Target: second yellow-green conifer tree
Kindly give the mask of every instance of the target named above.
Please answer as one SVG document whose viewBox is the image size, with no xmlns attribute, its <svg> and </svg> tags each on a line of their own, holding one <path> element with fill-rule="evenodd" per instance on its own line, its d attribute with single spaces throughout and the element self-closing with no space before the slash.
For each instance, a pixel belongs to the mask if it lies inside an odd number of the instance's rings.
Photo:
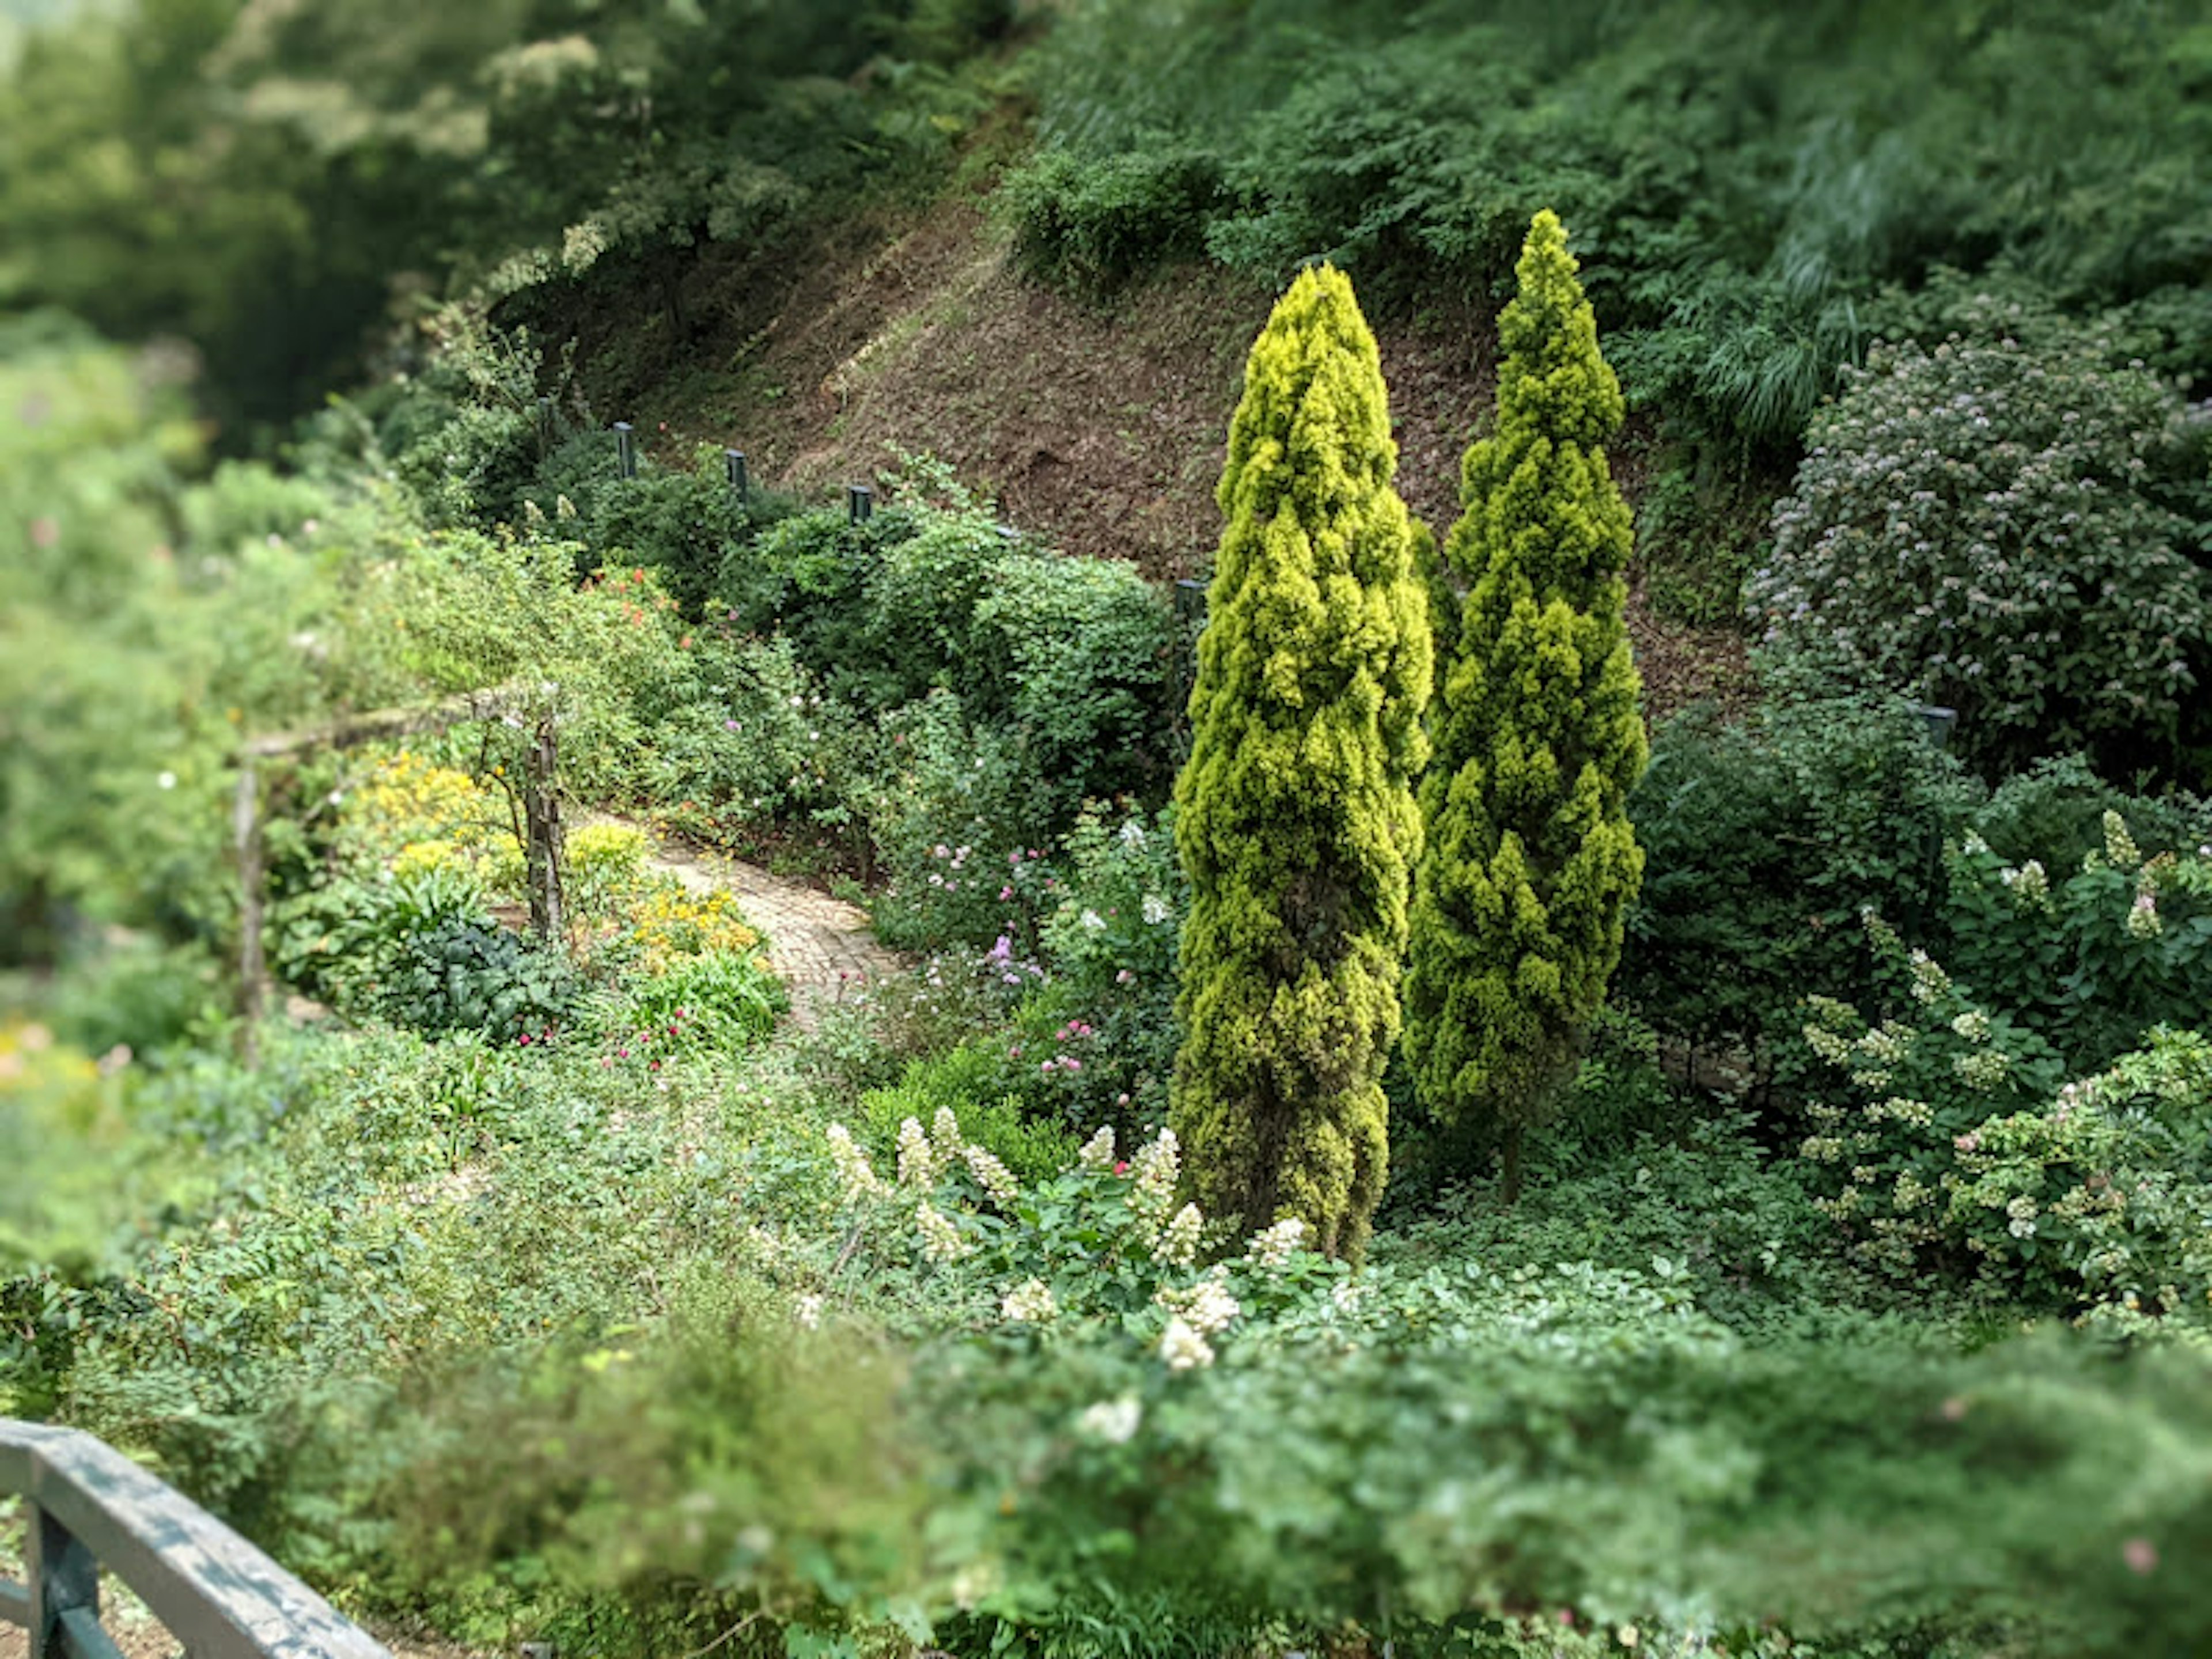
<svg viewBox="0 0 2212 1659">
<path fill-rule="evenodd" d="M 1299 275 L 1252 348 L 1218 496 L 1224 518 L 1190 708 L 1194 750 L 1176 783 L 1176 840 L 1193 895 L 1182 942 L 1181 1046 L 1171 1109 L 1194 1195 L 1209 1215 L 1250 1231 L 1297 1215 L 1327 1250 L 1355 1257 L 1363 1248 L 1386 1175 L 1389 1132 L 1380 1075 L 1397 1030 L 1410 878 L 1422 830 L 1413 786 L 1427 754 L 1422 721 L 1431 677 L 1428 597 L 1414 568 L 1409 514 L 1392 485 L 1396 460 L 1377 349 L 1345 275 L 1325 266 Z"/>
<path fill-rule="evenodd" d="M 1547 210 L 1535 218 L 1517 267 L 1518 295 L 1501 315 L 1497 427 L 1463 457 L 1461 516 L 1445 544 L 1448 563 L 1471 586 L 1439 679 L 1434 761 L 1420 788 L 1427 842 L 1418 871 L 1407 981 L 1407 1049 L 1419 1098 L 1441 1121 L 1482 1128 L 1503 1151 L 1507 1201 L 1517 1194 L 1522 1134 L 1549 1109 L 1569 1079 L 1621 949 L 1625 914 L 1640 884 L 1643 860 L 1624 808 L 1648 753 L 1625 618 L 1625 568 L 1632 544 L 1631 514 L 1611 478 L 1602 446 L 1625 416 L 1617 380 L 1600 354 L 1595 323 L 1559 220 Z"/>
</svg>

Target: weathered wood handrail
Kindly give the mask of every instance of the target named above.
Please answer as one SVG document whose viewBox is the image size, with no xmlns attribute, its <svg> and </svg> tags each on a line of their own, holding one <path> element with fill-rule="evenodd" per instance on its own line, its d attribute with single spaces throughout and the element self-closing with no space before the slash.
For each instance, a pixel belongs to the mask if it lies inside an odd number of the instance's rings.
<svg viewBox="0 0 2212 1659">
<path fill-rule="evenodd" d="M 118 1650 L 99 1625 L 99 1576 L 105 1567 L 143 1600 L 191 1659 L 392 1659 L 387 1650 L 252 1544 L 123 1455 L 82 1431 L 0 1419 L 0 1493 L 27 1498 L 27 1584 L 0 1583 L 0 1622 L 21 1625 L 30 1632 L 30 1659 L 118 1659 Z"/>
</svg>

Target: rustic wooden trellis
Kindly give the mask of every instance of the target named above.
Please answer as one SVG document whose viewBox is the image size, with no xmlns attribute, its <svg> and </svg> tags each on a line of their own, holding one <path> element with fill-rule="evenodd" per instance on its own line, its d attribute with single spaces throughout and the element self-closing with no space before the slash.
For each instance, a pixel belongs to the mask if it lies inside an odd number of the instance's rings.
<svg viewBox="0 0 2212 1659">
<path fill-rule="evenodd" d="M 544 696 L 505 687 L 461 694 L 427 706 L 374 711 L 286 732 L 270 733 L 248 739 L 241 748 L 232 825 L 241 896 L 239 968 L 240 1004 L 250 1054 L 257 1023 L 265 1005 L 268 981 L 264 945 L 264 874 L 259 777 L 265 768 L 316 751 L 339 750 L 376 741 L 434 733 L 470 722 L 497 720 L 526 732 L 522 776 L 522 814 L 532 930 L 550 941 L 563 936 L 564 912 L 561 879 L 563 834 L 556 783 L 558 730 Z"/>
</svg>

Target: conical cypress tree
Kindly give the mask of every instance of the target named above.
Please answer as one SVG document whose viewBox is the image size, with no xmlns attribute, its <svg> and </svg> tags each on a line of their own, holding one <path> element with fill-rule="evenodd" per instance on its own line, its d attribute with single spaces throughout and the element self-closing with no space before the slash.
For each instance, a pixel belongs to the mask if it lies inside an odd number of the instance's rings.
<svg viewBox="0 0 2212 1659">
<path fill-rule="evenodd" d="M 1421 786 L 1426 843 L 1417 872 L 1407 983 L 1407 1051 L 1418 1097 L 1441 1121 L 1488 1130 L 1504 1152 L 1507 1200 L 1517 1195 L 1521 1135 L 1546 1114 L 1571 1076 L 1620 954 L 1625 913 L 1640 884 L 1643 860 L 1624 804 L 1648 756 L 1625 618 L 1624 569 L 1632 545 L 1631 514 L 1611 479 L 1601 444 L 1620 427 L 1625 410 L 1558 217 L 1547 210 L 1535 218 L 1517 267 L 1518 294 L 1499 319 L 1502 351 L 1495 431 L 1464 455 L 1461 517 L 1446 542 L 1447 562 L 1472 586 L 1440 680 L 1434 761 Z"/>
<path fill-rule="evenodd" d="M 1387 1109 L 1379 1079 L 1399 1025 L 1398 994 L 1412 866 L 1421 836 L 1413 784 L 1427 754 L 1422 724 L 1432 671 L 1427 596 L 1413 568 L 1409 514 L 1391 484 L 1396 461 L 1377 349 L 1345 275 L 1324 265 L 1298 276 L 1252 348 L 1217 498 L 1225 516 L 1191 702 L 1193 751 L 1176 783 L 1176 839 L 1193 896 L 1182 940 L 1181 1046 L 1171 1109 L 1194 1194 L 1208 1214 L 1253 1229 L 1295 1214 L 1329 1251 L 1358 1255 L 1387 1173 Z"/>
</svg>

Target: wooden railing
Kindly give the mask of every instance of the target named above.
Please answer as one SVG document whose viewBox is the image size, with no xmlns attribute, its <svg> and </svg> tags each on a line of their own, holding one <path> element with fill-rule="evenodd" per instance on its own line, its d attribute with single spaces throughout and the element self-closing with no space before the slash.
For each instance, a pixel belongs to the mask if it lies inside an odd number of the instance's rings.
<svg viewBox="0 0 2212 1659">
<path fill-rule="evenodd" d="M 243 1538 L 112 1448 L 81 1431 L 0 1419 L 0 1493 L 27 1499 L 27 1583 L 0 1583 L 0 1622 L 24 1626 L 30 1634 L 30 1659 L 121 1659 L 100 1619 L 100 1575 L 110 1571 L 143 1601 L 191 1659 L 392 1659 L 383 1647 Z"/>
</svg>

